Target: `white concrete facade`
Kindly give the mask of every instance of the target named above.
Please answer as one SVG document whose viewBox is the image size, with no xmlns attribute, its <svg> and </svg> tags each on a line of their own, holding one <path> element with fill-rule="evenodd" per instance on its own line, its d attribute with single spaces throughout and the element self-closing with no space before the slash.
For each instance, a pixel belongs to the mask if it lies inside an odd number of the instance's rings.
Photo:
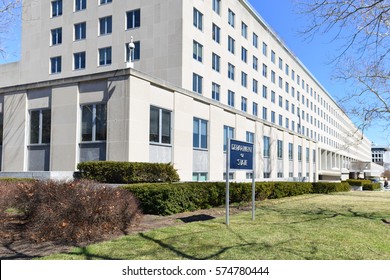
<svg viewBox="0 0 390 280">
<path fill-rule="evenodd" d="M 247 2 L 242 0 L 211 1 L 189 0 L 107 1 L 86 1 L 85 9 L 76 11 L 76 1 L 58 1 L 24 0 L 21 62 L 0 67 L 0 99 L 3 117 L 2 171 L 17 172 L 43 169 L 47 171 L 74 171 L 78 162 L 87 159 L 158 162 L 172 162 L 178 170 L 182 180 L 222 180 L 224 171 L 224 129 L 232 129 L 235 139 L 255 141 L 258 154 L 257 179 L 289 180 L 305 178 L 310 181 L 338 179 L 348 172 L 350 161 L 371 161 L 370 141 L 362 135 L 334 100 L 304 66 L 288 49 Z M 133 70 L 126 69 L 126 45 L 132 36 L 138 48 Z M 31 139 L 33 120 L 45 123 L 45 114 L 50 114 L 50 132 L 41 130 L 32 144 Z M 105 112 L 104 129 L 83 121 L 89 114 L 93 116 Z M 197 125 L 208 131 L 200 135 L 199 142 L 205 141 L 201 136 L 206 136 L 206 147 L 194 143 L 194 130 Z M 101 49 L 110 48 L 111 59 L 102 64 Z M 235 172 L 234 179 L 245 180 L 251 176 L 243 172 Z M 269 137 L 270 156 L 264 154 L 264 137 Z M 85 34 L 79 38 L 75 36 L 81 24 L 85 24 Z M 53 4 L 62 6 L 61 13 L 53 16 Z M 162 120 L 156 128 L 152 124 L 152 116 Z M 165 125 L 164 120 L 169 124 L 169 136 Z M 40 140 L 50 138 L 49 144 Z M 82 137 L 93 137 L 88 142 Z M 160 129 L 157 136 L 153 129 Z M 62 66 L 55 67 L 58 60 Z"/>
</svg>

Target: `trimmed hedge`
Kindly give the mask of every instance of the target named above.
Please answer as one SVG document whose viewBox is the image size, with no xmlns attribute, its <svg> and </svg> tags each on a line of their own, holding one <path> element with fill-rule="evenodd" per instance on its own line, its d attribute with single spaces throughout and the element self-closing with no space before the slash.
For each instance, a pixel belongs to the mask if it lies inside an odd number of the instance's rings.
<svg viewBox="0 0 390 280">
<path fill-rule="evenodd" d="M 367 184 L 363 184 L 363 190 L 367 191 L 371 191 L 380 190 L 381 186 L 381 184 L 379 183 L 365 183 Z"/>
<path fill-rule="evenodd" d="M 353 179 L 349 179 L 345 181 L 351 186 L 363 186 L 365 184 L 369 184 L 372 182 L 369 180 L 359 180 Z"/>
<path fill-rule="evenodd" d="M 77 165 L 78 170 L 80 170 L 82 178 L 96 181 L 104 183 L 130 184 L 137 183 L 142 183 L 149 182 L 147 183 L 168 182 L 175 182 L 180 180 L 178 173 L 173 167 L 172 164 L 156 163 L 132 162 L 97 161 L 92 161 L 88 162 L 84 162 Z"/>
<path fill-rule="evenodd" d="M 188 183 L 160 184 L 138 184 L 123 186 L 123 188 L 133 193 L 140 202 L 141 206 L 145 214 L 163 215 L 169 215 L 183 212 L 220 206 L 225 204 L 225 196 L 226 186 L 224 182 L 190 182 Z M 349 191 L 349 185 L 345 183 L 331 183 L 287 182 L 256 182 L 256 200 L 260 200 L 278 198 L 314 193 L 325 193 L 345 191 Z M 230 203 L 241 203 L 250 201 L 252 194 L 252 187 L 251 183 L 230 183 Z"/>
<path fill-rule="evenodd" d="M 334 192 L 345 192 L 350 191 L 350 186 L 348 183 L 344 182 L 340 183 L 328 182 L 316 182 L 318 183 L 313 183 L 313 193 L 319 193 L 326 194 Z"/>
</svg>

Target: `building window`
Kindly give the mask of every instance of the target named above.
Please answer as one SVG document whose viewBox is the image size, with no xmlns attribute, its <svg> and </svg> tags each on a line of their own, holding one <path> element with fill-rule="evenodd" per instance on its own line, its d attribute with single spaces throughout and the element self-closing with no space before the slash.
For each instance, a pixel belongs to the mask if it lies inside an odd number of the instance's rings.
<svg viewBox="0 0 390 280">
<path fill-rule="evenodd" d="M 131 51 L 130 52 L 129 43 L 127 43 L 125 44 L 126 52 L 126 61 L 131 61 L 140 60 L 141 50 L 141 48 L 140 41 L 135 41 L 134 44 L 134 49 Z M 130 56 L 131 54 L 131 58 Z"/>
<path fill-rule="evenodd" d="M 270 137 L 266 136 L 263 136 L 263 157 L 265 158 L 269 158 L 270 156 Z"/>
<path fill-rule="evenodd" d="M 51 32 L 51 41 L 52 45 L 55 45 L 62 44 L 62 28 L 55 28 L 57 29 L 52 29 Z"/>
<path fill-rule="evenodd" d="M 275 84 L 275 83 L 276 79 L 275 81 L 276 77 L 275 73 L 272 69 L 271 72 L 271 82 Z"/>
<path fill-rule="evenodd" d="M 228 64 L 228 78 L 232 80 L 236 79 L 235 78 L 234 75 L 235 77 L 235 66 L 229 63 Z"/>
<path fill-rule="evenodd" d="M 258 58 L 255 56 L 253 56 L 253 69 L 257 71 L 258 69 Z"/>
<path fill-rule="evenodd" d="M 290 161 L 293 160 L 293 143 L 289 143 L 288 146 L 288 156 Z"/>
<path fill-rule="evenodd" d="M 268 65 L 264 64 L 263 63 L 262 72 L 263 77 L 267 78 L 267 66 Z"/>
<path fill-rule="evenodd" d="M 241 28 L 242 26 L 241 31 L 241 33 L 242 37 L 247 38 L 247 32 L 248 26 L 243 22 L 242 21 Z"/>
<path fill-rule="evenodd" d="M 219 56 L 214 53 L 212 55 L 212 69 L 218 72 L 220 72 L 220 56 Z"/>
<path fill-rule="evenodd" d="M 215 42 L 220 43 L 220 28 L 216 25 L 213 22 L 212 29 L 212 38 Z"/>
<path fill-rule="evenodd" d="M 271 91 L 271 102 L 274 103 L 275 103 L 275 97 L 276 95 L 274 91 Z"/>
<path fill-rule="evenodd" d="M 82 22 L 74 25 L 74 35 L 75 40 L 81 40 L 86 38 L 86 22 Z"/>
<path fill-rule="evenodd" d="M 208 180 L 208 173 L 206 172 L 194 172 L 193 175 L 193 181 L 196 182 L 204 182 Z"/>
<path fill-rule="evenodd" d="M 263 41 L 263 46 L 262 51 L 264 56 L 268 56 L 267 55 L 268 49 L 267 51 L 268 48 L 266 43 L 264 42 Z"/>
<path fill-rule="evenodd" d="M 202 31 L 203 29 L 203 14 L 196 9 L 194 7 L 193 12 L 193 25 L 198 29 Z"/>
<path fill-rule="evenodd" d="M 278 159 L 283 159 L 283 141 L 281 140 L 277 140 L 277 155 Z"/>
<path fill-rule="evenodd" d="M 217 84 L 213 82 L 212 85 L 212 99 L 217 100 L 215 101 L 220 101 L 220 85 Z"/>
<path fill-rule="evenodd" d="M 280 113 L 279 116 L 279 126 L 283 126 L 283 117 Z"/>
<path fill-rule="evenodd" d="M 229 90 L 228 91 L 228 105 L 232 107 L 236 106 L 235 105 L 234 98 L 235 100 L 235 93 L 233 91 Z"/>
<path fill-rule="evenodd" d="M 283 61 L 280 57 L 279 60 L 279 69 L 283 70 Z"/>
<path fill-rule="evenodd" d="M 233 55 L 235 52 L 235 41 L 232 37 L 228 36 L 228 51 L 232 53 Z"/>
<path fill-rule="evenodd" d="M 203 77 L 195 73 L 193 73 L 193 91 L 197 93 L 202 94 L 202 87 Z"/>
<path fill-rule="evenodd" d="M 141 13 L 140 9 L 135 9 L 137 10 L 132 10 L 127 12 L 126 15 L 126 28 L 128 29 L 132 29 L 140 27 L 141 19 Z"/>
<path fill-rule="evenodd" d="M 258 48 L 258 35 L 254 33 L 253 34 L 253 46 L 256 48 Z"/>
<path fill-rule="evenodd" d="M 258 104 L 254 102 L 253 103 L 252 109 L 252 113 L 254 116 L 258 116 Z"/>
<path fill-rule="evenodd" d="M 109 17 L 104 17 L 99 19 L 99 23 L 100 29 L 99 28 L 100 33 L 98 34 L 103 35 L 111 34 L 112 32 L 112 16 L 107 16 Z"/>
<path fill-rule="evenodd" d="M 241 84 L 243 87 L 247 87 L 247 74 L 245 72 L 241 72 Z"/>
<path fill-rule="evenodd" d="M 195 41 L 193 41 L 193 58 L 198 61 L 201 62 L 202 62 L 203 58 L 203 46 L 199 43 Z"/>
<path fill-rule="evenodd" d="M 308 148 L 306 148 L 306 162 L 309 163 L 310 159 L 310 149 Z"/>
<path fill-rule="evenodd" d="M 56 1 L 52 1 L 51 3 L 52 13 L 52 17 L 54 17 L 61 16 L 63 11 L 63 7 L 62 0 L 58 0 Z"/>
<path fill-rule="evenodd" d="M 274 51 L 272 49 L 271 51 L 271 62 L 275 64 L 276 55 Z"/>
<path fill-rule="evenodd" d="M 263 98 L 267 99 L 267 91 L 268 91 L 266 86 L 264 85 L 263 84 L 262 90 L 262 94 Z"/>
<path fill-rule="evenodd" d="M 241 49 L 241 60 L 246 63 L 247 63 L 247 48 L 246 50 L 243 46 Z"/>
<path fill-rule="evenodd" d="M 300 145 L 298 145 L 298 161 L 302 161 L 302 146 Z"/>
<path fill-rule="evenodd" d="M 150 109 L 150 129 L 149 138 L 150 142 L 154 143 L 167 144 L 171 144 L 171 112 L 167 110 L 151 106 Z"/>
<path fill-rule="evenodd" d="M 258 92 L 258 81 L 254 79 L 253 78 L 252 87 L 252 91 L 257 94 Z"/>
<path fill-rule="evenodd" d="M 275 112 L 273 111 L 271 111 L 271 122 L 274 123 L 275 123 Z"/>
<path fill-rule="evenodd" d="M 265 107 L 263 107 L 262 112 L 262 116 L 263 120 L 267 120 L 268 112 L 267 108 Z"/>
<path fill-rule="evenodd" d="M 221 0 L 213 0 L 212 5 L 213 11 L 219 15 L 220 15 Z"/>
<path fill-rule="evenodd" d="M 112 0 L 100 0 L 100 4 L 102 5 L 105 4 L 112 3 Z"/>
<path fill-rule="evenodd" d="M 43 110 L 38 110 L 30 111 L 30 144 L 49 144 L 51 139 L 51 110 L 49 109 L 41 109 Z"/>
<path fill-rule="evenodd" d="M 99 66 L 101 66 L 110 65 L 112 61 L 112 48 L 110 47 L 105 47 L 107 48 L 103 48 L 99 49 Z"/>
<path fill-rule="evenodd" d="M 226 151 L 228 143 L 228 139 L 234 139 L 234 129 L 233 127 L 225 126 L 224 127 L 224 143 L 223 150 Z"/>
<path fill-rule="evenodd" d="M 246 134 L 246 142 L 251 143 L 253 144 L 254 142 L 254 133 L 247 131 Z"/>
<path fill-rule="evenodd" d="M 74 70 L 76 70 L 85 69 L 86 65 L 86 52 L 79 52 L 74 54 Z"/>
<path fill-rule="evenodd" d="M 85 10 L 86 8 L 86 0 L 75 0 L 75 11 Z"/>
<path fill-rule="evenodd" d="M 208 147 L 207 143 L 208 133 L 208 122 L 205 120 L 194 118 L 193 121 L 193 148 L 202 149 L 207 149 Z"/>
<path fill-rule="evenodd" d="M 235 26 L 235 13 L 233 12 L 229 9 L 228 12 L 228 24 L 234 28 Z"/>
<path fill-rule="evenodd" d="M 241 97 L 241 110 L 244 112 L 248 111 L 247 110 L 247 98 L 243 97 Z"/>
<path fill-rule="evenodd" d="M 107 138 L 107 108 L 106 104 L 90 104 L 81 106 L 82 114 L 82 129 L 81 142 L 88 142 L 105 141 Z"/>
<path fill-rule="evenodd" d="M 62 60 L 61 56 L 56 56 L 58 57 L 54 57 L 50 58 L 51 66 L 51 74 L 61 73 L 62 68 L 61 63 L 62 65 Z"/>
</svg>

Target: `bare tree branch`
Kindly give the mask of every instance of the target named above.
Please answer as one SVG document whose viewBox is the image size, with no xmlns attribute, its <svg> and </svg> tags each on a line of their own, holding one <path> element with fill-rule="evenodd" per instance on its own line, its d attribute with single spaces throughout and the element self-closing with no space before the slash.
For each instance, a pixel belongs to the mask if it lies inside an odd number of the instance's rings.
<svg viewBox="0 0 390 280">
<path fill-rule="evenodd" d="M 17 9 L 21 7 L 22 1 L 23 0 L 0 0 L 0 55 L 4 55 L 5 54 L 5 50 L 3 46 L 3 42 L 6 38 L 6 35 L 9 33 L 10 29 L 10 25 L 18 18 Z"/>
<path fill-rule="evenodd" d="M 332 41 L 337 41 L 342 44 L 340 51 L 331 62 L 335 64 L 337 72 L 336 78 L 344 80 L 352 85 L 354 90 L 347 95 L 340 103 L 349 104 L 347 112 L 361 118 L 361 124 L 360 128 L 364 130 L 376 121 L 383 120 L 390 124 L 390 68 L 390 0 L 313 0 L 295 0 L 299 11 L 311 19 L 302 33 L 307 38 L 313 38 L 318 34 L 330 33 L 335 34 Z"/>
</svg>

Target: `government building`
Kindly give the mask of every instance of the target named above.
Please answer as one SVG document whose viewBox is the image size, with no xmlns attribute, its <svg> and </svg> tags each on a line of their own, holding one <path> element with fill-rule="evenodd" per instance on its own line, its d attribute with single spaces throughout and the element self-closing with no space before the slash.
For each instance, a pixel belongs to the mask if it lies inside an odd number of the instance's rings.
<svg viewBox="0 0 390 280">
<path fill-rule="evenodd" d="M 23 0 L 21 57 L 19 62 L 0 65 L 0 76 L 1 176 L 24 176 L 44 178 L 71 178 L 79 162 L 91 160 L 172 163 L 183 181 L 219 181 L 229 176 L 232 180 L 243 181 L 252 179 L 252 172 L 240 171 L 225 172 L 227 138 L 254 143 L 256 154 L 255 180 L 313 181 L 336 180 L 348 176 L 351 162 L 371 162 L 371 143 L 358 129 L 326 90 L 269 26 L 247 0 L 66 0 Z"/>
</svg>

